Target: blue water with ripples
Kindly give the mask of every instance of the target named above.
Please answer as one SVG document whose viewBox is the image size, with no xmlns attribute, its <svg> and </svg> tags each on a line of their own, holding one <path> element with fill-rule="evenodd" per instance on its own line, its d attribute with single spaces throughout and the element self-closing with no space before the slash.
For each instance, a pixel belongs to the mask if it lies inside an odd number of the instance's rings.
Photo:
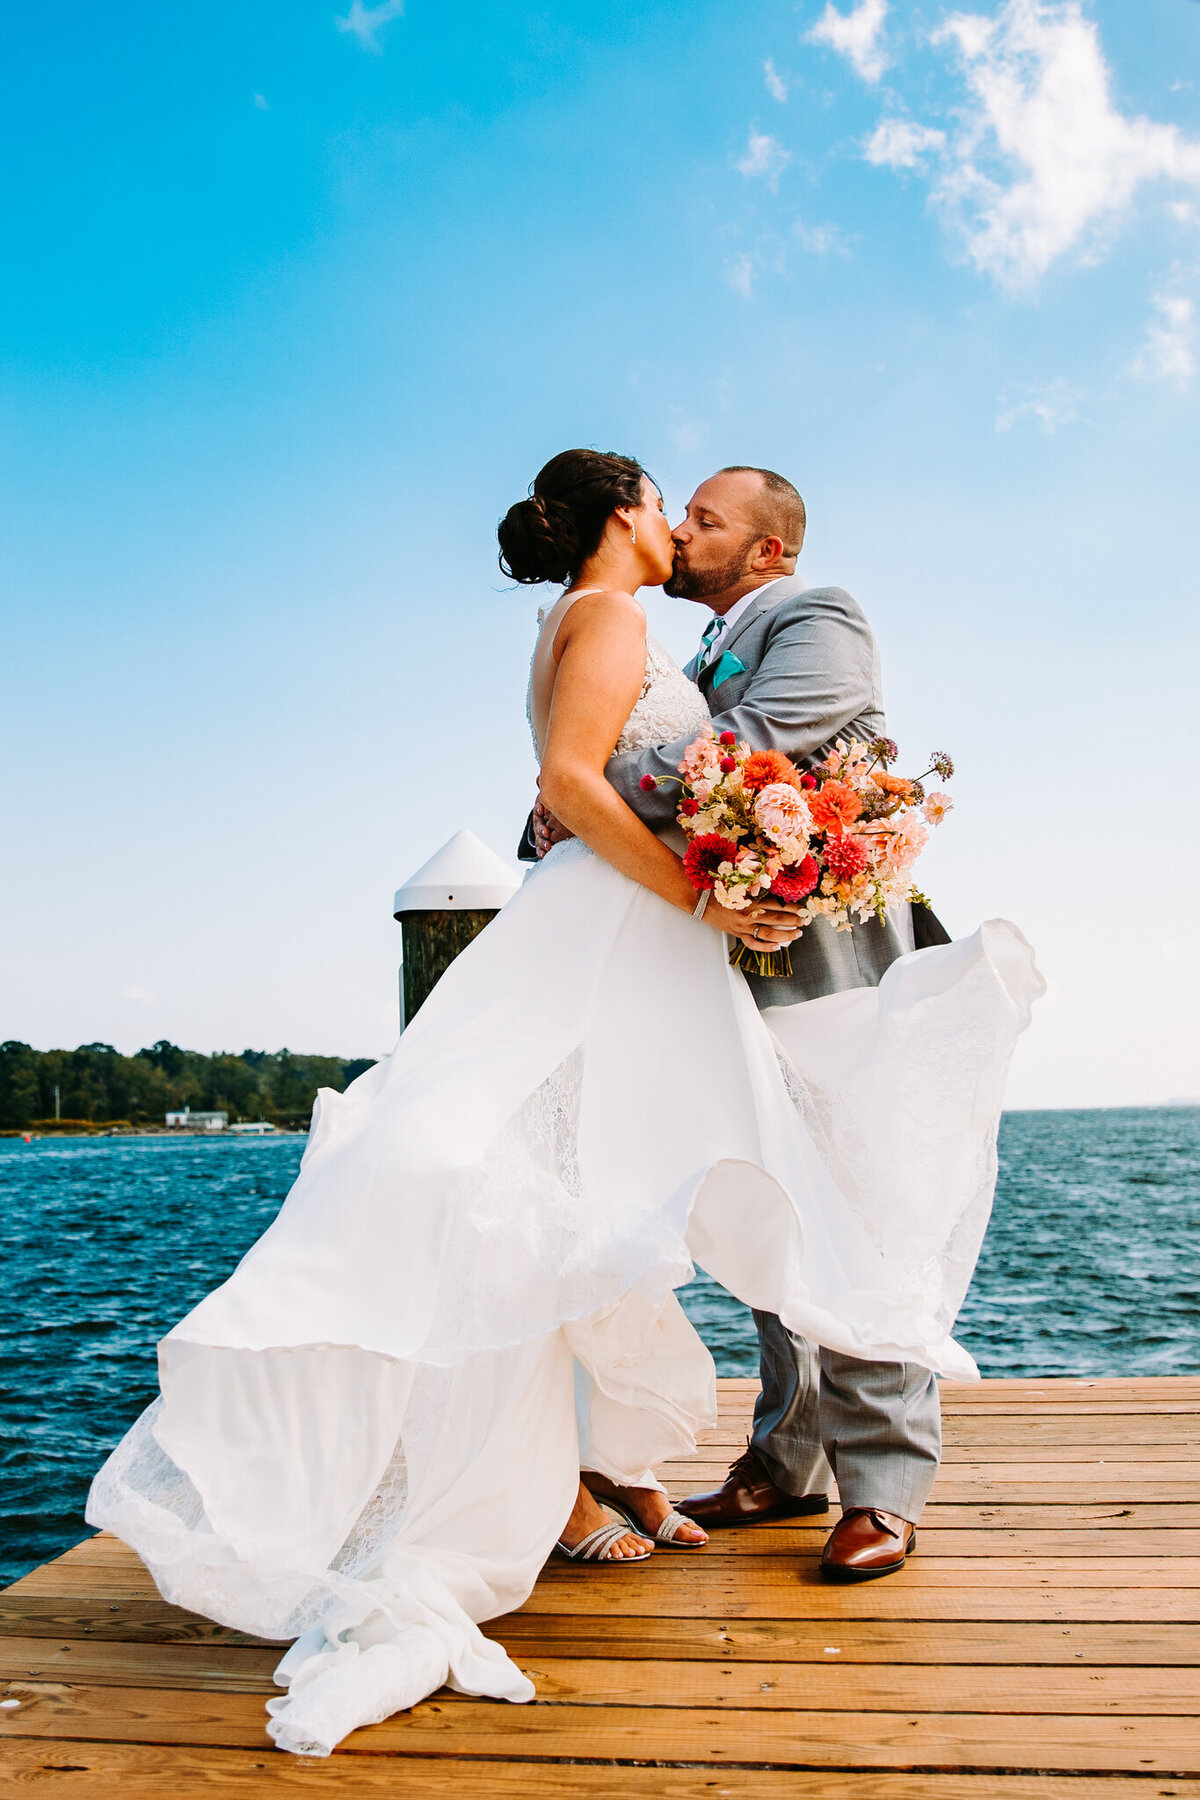
<svg viewBox="0 0 1200 1800">
<path fill-rule="evenodd" d="M 10 1580 L 84 1536 L 83 1504 L 92 1473 L 156 1389 L 154 1344 L 168 1327 L 226 1275 L 274 1214 L 293 1180 L 305 1142 L 300 1139 L 148 1139 L 0 1141 L 0 1214 L 4 1221 L 5 1302 L 0 1323 L 0 1581 Z M 1200 1206 L 1200 1108 L 1010 1113 L 1002 1124 L 1000 1177 L 993 1220 L 957 1332 L 987 1375 L 1162 1375 L 1200 1372 L 1200 1271 L 1196 1251 Z M 748 1312 L 703 1276 L 682 1297 L 724 1374 L 752 1373 L 756 1367 L 755 1337 Z"/>
</svg>

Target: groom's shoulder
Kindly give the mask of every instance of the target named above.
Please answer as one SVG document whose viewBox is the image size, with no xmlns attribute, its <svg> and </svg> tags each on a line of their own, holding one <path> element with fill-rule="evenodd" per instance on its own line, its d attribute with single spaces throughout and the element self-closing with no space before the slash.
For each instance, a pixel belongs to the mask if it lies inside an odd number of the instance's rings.
<svg viewBox="0 0 1200 1800">
<path fill-rule="evenodd" d="M 806 587 L 794 582 L 781 582 L 777 593 L 771 597 L 766 616 L 776 630 L 793 621 L 821 616 L 842 621 L 860 628 L 867 627 L 866 614 L 848 590 L 837 586 Z"/>
</svg>

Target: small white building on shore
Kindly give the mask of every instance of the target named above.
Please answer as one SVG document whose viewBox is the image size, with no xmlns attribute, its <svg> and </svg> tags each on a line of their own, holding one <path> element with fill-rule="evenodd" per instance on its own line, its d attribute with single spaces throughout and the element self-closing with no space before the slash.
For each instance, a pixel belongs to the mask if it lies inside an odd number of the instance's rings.
<svg viewBox="0 0 1200 1800">
<path fill-rule="evenodd" d="M 165 1116 L 166 1127 L 173 1128 L 213 1131 L 225 1130 L 228 1126 L 229 1118 L 227 1111 L 193 1111 L 185 1107 L 182 1111 L 168 1112 Z"/>
</svg>

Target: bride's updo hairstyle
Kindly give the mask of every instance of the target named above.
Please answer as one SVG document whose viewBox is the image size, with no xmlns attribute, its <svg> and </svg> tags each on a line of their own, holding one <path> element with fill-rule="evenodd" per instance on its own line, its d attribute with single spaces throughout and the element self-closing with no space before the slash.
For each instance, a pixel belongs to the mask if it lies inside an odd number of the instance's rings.
<svg viewBox="0 0 1200 1800">
<path fill-rule="evenodd" d="M 539 471 L 527 498 L 512 506 L 498 526 L 501 570 L 519 583 L 572 583 L 582 565 L 597 550 L 609 518 L 618 507 L 641 507 L 644 471 L 636 459 L 588 449 L 570 449 L 555 456 Z"/>
</svg>

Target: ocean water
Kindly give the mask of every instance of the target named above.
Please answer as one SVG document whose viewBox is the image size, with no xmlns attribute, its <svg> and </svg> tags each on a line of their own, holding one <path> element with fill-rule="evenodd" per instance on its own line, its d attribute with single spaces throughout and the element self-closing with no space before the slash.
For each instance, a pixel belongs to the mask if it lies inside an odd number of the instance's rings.
<svg viewBox="0 0 1200 1800">
<path fill-rule="evenodd" d="M 155 1391 L 155 1341 L 224 1275 L 274 1215 L 294 1178 L 304 1141 L 215 1139 L 0 1140 L 0 1214 L 4 1221 L 4 1304 L 0 1317 L 0 1582 L 8 1581 L 78 1541 L 86 1532 L 82 1510 L 91 1474 Z M 1164 1375 L 1200 1372 L 1200 1108 L 1010 1113 L 1001 1126 L 1001 1170 L 992 1224 L 957 1330 L 986 1375 Z M 755 1372 L 755 1338 L 747 1310 L 703 1276 L 684 1291 L 683 1301 L 725 1375 Z"/>
</svg>

